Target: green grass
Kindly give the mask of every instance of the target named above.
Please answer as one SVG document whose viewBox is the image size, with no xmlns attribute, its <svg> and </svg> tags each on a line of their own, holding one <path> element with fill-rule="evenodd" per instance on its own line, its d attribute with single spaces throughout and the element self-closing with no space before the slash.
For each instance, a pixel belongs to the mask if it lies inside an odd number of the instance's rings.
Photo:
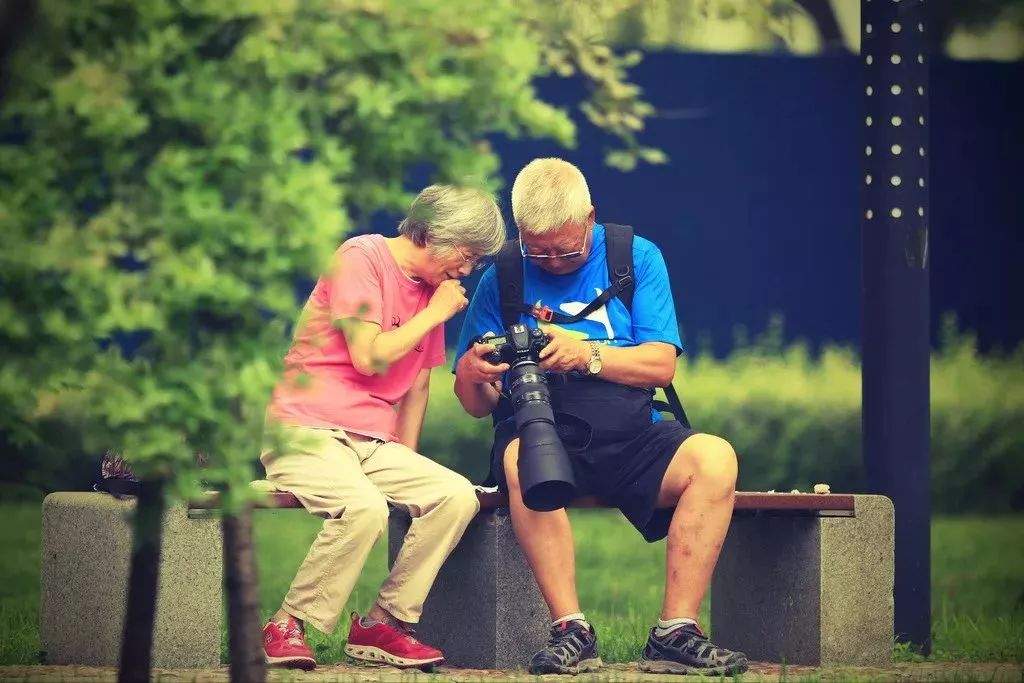
<svg viewBox="0 0 1024 683">
<path fill-rule="evenodd" d="M 700 352 L 680 358 L 674 381 L 693 425 L 703 432 L 725 436 L 739 455 L 739 489 L 751 491 L 809 489 L 817 482 L 829 483 L 834 491 L 864 491 L 861 362 L 852 348 L 826 344 L 815 352 L 800 341 L 784 346 L 781 322 L 776 317 L 756 343 L 736 346 L 726 359 Z M 979 353 L 973 335 L 956 331 L 955 321 L 947 317 L 939 349 L 932 353 L 930 380 L 930 449 L 932 505 L 936 513 L 957 515 L 965 513 L 1009 514 L 1019 509 L 1024 464 L 1024 344 L 1011 354 Z M 420 451 L 479 482 L 486 476 L 493 432 L 490 419 L 469 420 L 453 391 L 454 379 L 448 367 L 440 367 L 431 374 L 431 397 L 420 443 Z"/>
<path fill-rule="evenodd" d="M 1024 661 L 1024 516 L 940 518 L 933 523 L 932 542 L 934 660 Z M 583 510 L 572 512 L 578 552 L 577 563 L 578 586 L 583 607 L 600 632 L 603 658 L 612 662 L 635 660 L 651 622 L 658 617 L 664 577 L 664 543 L 646 544 L 616 512 Z M 37 503 L 6 503 L 0 505 L 0 591 L 0 664 L 38 663 L 39 659 L 38 611 L 40 517 Z M 256 544 L 258 553 L 261 603 L 265 618 L 277 608 L 321 521 L 300 511 L 263 511 L 256 515 Z M 334 635 L 309 634 L 320 662 L 342 661 L 348 611 L 366 611 L 386 573 L 386 548 L 382 541 L 374 550 Z M 914 659 L 912 652 L 897 651 L 898 660 Z M 707 622 L 706 604 L 701 618 Z"/>
<path fill-rule="evenodd" d="M 4 520 L 0 528 L 0 664 L 38 663 L 40 648 L 38 618 L 40 581 L 40 541 L 41 525 L 40 504 L 35 502 L 24 502 L 13 504 L 0 504 L 0 519 Z"/>
<path fill-rule="evenodd" d="M 945 659 L 968 660 L 1024 660 L 1024 517 L 979 517 L 942 518 L 932 529 L 932 595 L 935 657 Z"/>
</svg>

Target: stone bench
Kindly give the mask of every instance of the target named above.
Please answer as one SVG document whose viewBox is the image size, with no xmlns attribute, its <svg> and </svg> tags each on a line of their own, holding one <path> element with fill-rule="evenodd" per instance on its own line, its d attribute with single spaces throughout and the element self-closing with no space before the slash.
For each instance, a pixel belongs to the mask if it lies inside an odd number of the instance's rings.
<svg viewBox="0 0 1024 683">
<path fill-rule="evenodd" d="M 881 665 L 891 662 L 893 642 L 894 513 L 890 499 L 869 495 L 766 494 L 738 492 L 732 523 L 713 577 L 711 592 L 711 630 L 716 642 L 746 652 L 753 660 L 815 665 L 848 664 Z M 425 605 L 424 616 L 416 631 L 425 641 L 442 648 L 450 665 L 472 668 L 522 668 L 547 639 L 550 616 L 526 560 L 517 543 L 505 502 L 493 493 L 482 497 L 482 510 L 440 572 Z M 389 526 L 389 563 L 394 561 L 410 522 L 407 514 L 393 509 Z M 598 500 L 581 500 L 573 507 L 601 507 Z"/>
<path fill-rule="evenodd" d="M 738 492 L 732 524 L 715 571 L 711 591 L 711 628 L 716 639 L 759 660 L 804 664 L 884 664 L 891 660 L 893 628 L 893 509 L 890 501 L 882 496 L 834 494 L 767 494 Z M 532 574 L 514 536 L 505 500 L 496 493 L 480 492 L 481 511 L 441 571 L 427 601 L 424 618 L 417 628 L 424 640 L 443 648 L 451 665 L 473 668 L 520 668 L 546 641 L 549 617 Z M 41 636 L 47 663 L 117 665 L 131 547 L 129 516 L 134 504 L 97 493 L 55 493 L 44 499 Z M 190 505 L 171 507 L 166 514 L 154 648 L 154 666 L 172 668 L 214 666 L 218 664 L 222 624 L 221 546 L 219 520 L 203 511 L 218 508 L 218 496 L 212 493 Z M 411 520 L 395 508 L 389 523 L 389 565 L 393 562 Z M 302 508 L 290 493 L 269 492 L 258 508 Z M 601 507 L 599 500 L 581 499 L 573 507 Z"/>
<path fill-rule="evenodd" d="M 756 660 L 815 665 L 846 664 L 881 665 L 891 661 L 893 640 L 894 515 L 890 499 L 876 495 L 737 492 L 733 519 L 714 574 L 711 589 L 711 629 L 716 639 Z M 495 492 L 478 492 L 482 509 L 441 571 L 427 601 L 417 632 L 427 641 L 443 649 L 450 664 L 470 668 L 522 668 L 547 639 L 549 615 L 532 574 L 514 536 L 505 498 Z M 411 521 L 405 513 L 393 508 L 389 525 L 389 566 L 393 563 Z M 289 492 L 269 492 L 264 507 L 302 507 Z M 604 507 L 596 498 L 578 499 L 572 507 Z M 216 496 L 194 505 L 217 507 Z"/>
<path fill-rule="evenodd" d="M 40 618 L 40 637 L 45 663 L 105 666 L 117 666 L 120 655 L 132 544 L 131 516 L 135 506 L 134 499 L 119 500 L 105 493 L 84 492 L 58 493 L 46 495 L 42 505 L 42 540 Z M 197 668 L 219 666 L 223 622 L 222 593 L 222 546 L 219 520 L 211 516 L 191 518 L 185 506 L 172 506 L 164 514 L 160 577 L 154 633 L 153 666 L 160 668 Z"/>
</svg>

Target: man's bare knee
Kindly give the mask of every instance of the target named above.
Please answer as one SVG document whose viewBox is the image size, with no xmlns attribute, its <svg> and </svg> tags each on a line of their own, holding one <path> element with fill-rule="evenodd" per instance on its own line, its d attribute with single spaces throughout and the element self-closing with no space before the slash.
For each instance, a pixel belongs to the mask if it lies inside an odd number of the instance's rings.
<svg viewBox="0 0 1024 683">
<path fill-rule="evenodd" d="M 736 454 L 731 444 L 722 438 L 708 435 L 700 449 L 693 453 L 693 457 L 695 477 L 707 485 L 720 489 L 727 495 L 734 491 L 738 471 Z"/>
</svg>

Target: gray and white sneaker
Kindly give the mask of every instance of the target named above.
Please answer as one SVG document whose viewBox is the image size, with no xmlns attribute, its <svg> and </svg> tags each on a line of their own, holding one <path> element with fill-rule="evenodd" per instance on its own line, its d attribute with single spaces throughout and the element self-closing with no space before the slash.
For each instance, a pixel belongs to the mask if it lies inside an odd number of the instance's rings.
<svg viewBox="0 0 1024 683">
<path fill-rule="evenodd" d="M 591 626 L 578 621 L 568 621 L 552 627 L 550 638 L 546 647 L 534 655 L 529 666 L 529 673 L 536 675 L 556 673 L 561 674 L 576 674 L 599 669 L 603 664 L 598 654 L 596 634 Z"/>
<path fill-rule="evenodd" d="M 640 670 L 653 673 L 698 674 L 717 676 L 732 676 L 745 672 L 748 667 L 748 659 L 744 653 L 731 651 L 713 644 L 695 624 L 684 624 L 661 636 L 652 628 L 641 659 L 638 665 Z"/>
</svg>

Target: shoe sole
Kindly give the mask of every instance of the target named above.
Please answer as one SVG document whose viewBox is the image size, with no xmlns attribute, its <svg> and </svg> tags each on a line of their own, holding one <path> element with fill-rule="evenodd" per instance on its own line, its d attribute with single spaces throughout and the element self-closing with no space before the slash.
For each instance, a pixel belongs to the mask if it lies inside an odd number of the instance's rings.
<svg viewBox="0 0 1024 683">
<path fill-rule="evenodd" d="M 313 670 L 316 666 L 316 662 L 313 658 L 297 656 L 285 657 L 272 657 L 265 654 L 265 661 L 267 665 L 280 668 L 295 668 L 305 670 Z"/>
<path fill-rule="evenodd" d="M 569 674 L 574 675 L 598 670 L 603 667 L 603 662 L 600 657 L 584 660 L 577 665 L 565 667 L 559 666 L 546 667 L 542 669 L 530 669 L 529 673 L 533 675 L 556 674 Z"/>
<path fill-rule="evenodd" d="M 384 663 L 399 667 L 408 668 L 421 667 L 435 665 L 444 661 L 443 657 L 430 658 L 421 660 L 399 657 L 391 654 L 380 648 L 369 646 L 362 646 L 346 645 L 344 651 L 350 657 L 357 660 L 375 663 Z"/>
<path fill-rule="evenodd" d="M 661 673 L 687 675 L 716 676 L 734 676 L 745 672 L 749 666 L 746 660 L 733 664 L 714 667 L 695 667 L 668 660 L 643 660 L 638 663 L 638 667 L 641 671 L 649 673 Z"/>
</svg>

